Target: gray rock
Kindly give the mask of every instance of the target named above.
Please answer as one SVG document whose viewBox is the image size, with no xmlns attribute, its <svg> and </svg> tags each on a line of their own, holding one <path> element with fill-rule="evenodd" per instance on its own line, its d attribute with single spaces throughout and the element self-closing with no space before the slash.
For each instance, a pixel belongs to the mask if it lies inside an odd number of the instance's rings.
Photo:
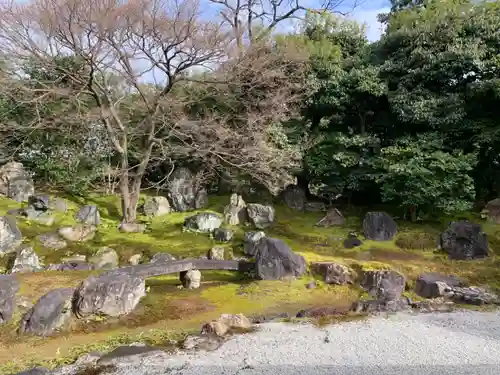
<svg viewBox="0 0 500 375">
<path fill-rule="evenodd" d="M 79 222 L 83 224 L 91 225 L 92 226 L 96 226 L 100 224 L 100 215 L 99 211 L 97 207 L 92 205 L 87 205 L 80 208 L 80 209 L 75 215 L 75 219 Z"/>
<path fill-rule="evenodd" d="M 0 275 L 0 324 L 8 322 L 12 317 L 16 304 L 16 295 L 19 290 L 20 286 L 18 282 L 14 276 L 10 275 Z"/>
<path fill-rule="evenodd" d="M 236 194 L 232 194 L 230 198 L 230 203 L 224 209 L 224 219 L 227 224 L 232 225 L 238 225 L 246 223 L 248 220 L 248 216 L 246 208 L 246 203 L 240 195 Z"/>
<path fill-rule="evenodd" d="M 264 232 L 260 231 L 261 232 L 246 232 L 244 235 L 244 253 L 249 256 L 255 256 L 257 252 L 259 242 L 266 236 Z"/>
<path fill-rule="evenodd" d="M 67 242 L 58 235 L 59 234 L 53 233 L 46 233 L 48 234 L 43 234 L 39 236 L 38 235 L 38 240 L 42 246 L 48 249 L 59 250 L 67 247 Z"/>
<path fill-rule="evenodd" d="M 58 230 L 59 235 L 68 241 L 75 242 L 85 242 L 89 241 L 93 239 L 96 233 L 97 229 L 94 225 L 81 224 L 77 224 L 74 226 L 63 227 Z"/>
<path fill-rule="evenodd" d="M 311 270 L 316 273 L 321 275 L 326 284 L 335 284 L 340 285 L 349 284 L 353 284 L 356 276 L 353 270 L 346 266 L 345 265 L 331 262 L 320 262 L 316 263 L 311 263 Z"/>
<path fill-rule="evenodd" d="M 256 273 L 259 278 L 263 280 L 277 280 L 289 277 L 297 277 L 303 275 L 306 271 L 306 263 L 303 257 L 293 252 L 285 242 L 279 239 L 264 237 L 258 242 L 256 257 Z"/>
<path fill-rule="evenodd" d="M 58 264 L 51 264 L 46 267 L 47 272 L 48 271 L 87 271 L 92 270 L 94 269 L 93 265 L 87 263 L 83 261 L 68 261 Z"/>
<path fill-rule="evenodd" d="M 143 207 L 144 214 L 151 217 L 156 217 L 168 214 L 171 212 L 171 208 L 167 198 L 162 196 L 158 196 L 154 197 L 147 197 Z"/>
<path fill-rule="evenodd" d="M 68 211 L 68 205 L 65 199 L 59 198 L 55 197 L 57 198 L 51 198 L 49 201 L 49 209 L 56 212 L 65 213 Z"/>
<path fill-rule="evenodd" d="M 216 246 L 209 250 L 207 258 L 213 260 L 224 260 L 225 258 L 225 250 L 227 250 L 223 247 Z"/>
<path fill-rule="evenodd" d="M 353 305 L 352 310 L 357 313 L 365 313 L 370 314 L 387 313 L 404 312 L 408 312 L 412 309 L 407 298 L 399 298 L 398 299 L 388 300 L 372 300 L 358 301 Z"/>
<path fill-rule="evenodd" d="M 450 259 L 457 260 L 464 260 L 479 259 L 488 257 L 488 244 L 487 235 L 483 233 L 480 225 L 466 221 L 452 222 L 447 229 L 440 235 L 440 247 L 447 252 Z"/>
<path fill-rule="evenodd" d="M 117 268 L 119 264 L 119 258 L 117 253 L 114 249 L 107 247 L 102 247 L 96 252 L 94 256 L 92 256 L 89 260 L 90 263 L 93 264 L 95 269 L 110 269 Z"/>
<path fill-rule="evenodd" d="M 159 252 L 161 253 L 155 253 L 152 258 L 151 257 L 150 263 L 166 262 L 175 261 L 176 259 L 176 258 L 170 254 L 163 252 Z"/>
<path fill-rule="evenodd" d="M 234 235 L 234 233 L 232 230 L 224 228 L 216 228 L 213 233 L 214 239 L 219 242 L 223 242 L 225 243 L 230 242 Z"/>
<path fill-rule="evenodd" d="M 20 333 L 26 333 L 43 336 L 48 336 L 56 332 L 65 328 L 71 320 L 72 314 L 71 303 L 74 290 L 71 288 L 60 288 L 49 292 L 40 298 L 32 308 L 24 315 L 19 329 Z"/>
<path fill-rule="evenodd" d="M 184 288 L 191 289 L 196 289 L 200 287 L 201 283 L 201 272 L 198 270 L 193 270 L 184 271 L 180 273 L 180 280 Z"/>
<path fill-rule="evenodd" d="M 307 201 L 306 193 L 304 189 L 296 185 L 291 184 L 286 187 L 280 195 L 281 200 L 290 208 L 298 210 L 303 210 Z"/>
<path fill-rule="evenodd" d="M 17 247 L 21 244 L 22 239 L 22 235 L 16 224 L 15 220 L 13 218 L 6 216 L 0 216 L 0 256 L 3 254 L 15 251 Z"/>
<path fill-rule="evenodd" d="M 105 273 L 98 276 L 92 276 L 83 281 L 77 288 L 74 295 L 73 308 L 77 316 L 83 317 L 95 314 L 111 316 L 116 317 L 128 314 L 136 307 L 141 298 L 145 296 L 145 282 L 142 278 L 118 271 Z"/>
<path fill-rule="evenodd" d="M 174 210 L 180 212 L 184 212 L 205 207 L 207 202 L 206 191 L 197 187 L 196 178 L 190 170 L 186 168 L 177 168 L 172 174 L 168 183 L 167 186 L 168 197 Z"/>
<path fill-rule="evenodd" d="M 0 167 L 0 194 L 8 197 L 9 189 L 9 182 L 16 179 L 21 178 L 26 178 L 30 177 L 29 173 L 24 167 L 22 163 L 14 162 L 8 162 Z"/>
<path fill-rule="evenodd" d="M 12 375 L 48 375 L 50 374 L 50 370 L 46 368 L 42 367 L 36 367 L 31 369 L 23 371 Z"/>
<path fill-rule="evenodd" d="M 397 225 L 393 219 L 387 213 L 383 212 L 368 212 L 365 216 L 363 223 L 363 228 L 364 234 L 367 239 L 378 241 L 387 241 L 391 240 L 396 235 L 397 231 Z"/>
<path fill-rule="evenodd" d="M 249 219 L 252 225 L 259 229 L 263 229 L 273 224 L 275 220 L 275 211 L 273 207 L 266 205 L 256 204 L 252 203 L 247 205 L 247 211 Z"/>
<path fill-rule="evenodd" d="M 127 233 L 141 233 L 145 231 L 147 227 L 143 224 L 137 223 L 121 223 L 118 228 L 120 232 Z"/>
<path fill-rule="evenodd" d="M 184 229 L 190 231 L 204 233 L 209 233 L 220 227 L 222 223 L 222 219 L 216 214 L 207 212 L 198 214 L 188 217 L 184 221 Z"/>
<path fill-rule="evenodd" d="M 352 249 L 352 248 L 361 246 L 363 244 L 361 240 L 360 240 L 353 234 L 349 234 L 348 238 L 345 239 L 343 243 L 343 244 L 346 249 Z"/>
<path fill-rule="evenodd" d="M 184 350 L 191 351 L 196 351 L 200 350 L 205 351 L 212 351 L 216 350 L 221 347 L 226 340 L 226 338 L 215 335 L 201 335 L 197 336 L 187 336 L 185 340 L 182 342 L 181 346 Z"/>
<path fill-rule="evenodd" d="M 24 246 L 18 249 L 11 269 L 10 270 L 11 273 L 18 273 L 41 271 L 43 267 L 40 262 L 39 258 L 32 247 L 28 246 Z"/>
<path fill-rule="evenodd" d="M 337 209 L 336 208 L 332 208 L 327 212 L 325 216 L 316 223 L 316 226 L 323 227 L 340 226 L 344 224 L 345 220 L 341 212 Z"/>
<path fill-rule="evenodd" d="M 28 205 L 38 211 L 45 211 L 49 209 L 49 205 L 50 197 L 47 195 L 34 195 L 29 197 L 28 201 Z"/>
<path fill-rule="evenodd" d="M 425 273 L 418 276 L 415 289 L 416 294 L 424 298 L 432 298 L 443 297 L 446 293 L 446 289 L 449 287 L 460 287 L 466 285 L 466 281 L 454 275 L 445 275 L 437 273 Z"/>
<path fill-rule="evenodd" d="M 377 297 L 378 300 L 385 301 L 398 300 L 401 296 L 405 289 L 406 281 L 404 276 L 396 271 L 380 270 L 376 270 L 372 271 L 363 271 L 363 279 L 360 285 L 366 290 L 367 290 L 372 297 Z"/>
<path fill-rule="evenodd" d="M 454 303 L 468 304 L 480 306 L 486 304 L 493 304 L 500 305 L 500 300 L 499 296 L 489 291 L 484 288 L 478 287 L 450 287 L 445 290 L 447 295 Z"/>
<path fill-rule="evenodd" d="M 8 181 L 8 190 L 7 197 L 14 200 L 18 202 L 24 202 L 28 201 L 29 197 L 35 193 L 33 181 L 30 177 L 19 177 Z"/>
<path fill-rule="evenodd" d="M 54 224 L 55 218 L 53 214 L 47 211 L 37 210 L 33 207 L 28 207 L 26 208 L 17 210 L 17 215 L 24 217 L 30 221 L 34 221 L 38 223 L 43 225 L 50 226 Z"/>
</svg>

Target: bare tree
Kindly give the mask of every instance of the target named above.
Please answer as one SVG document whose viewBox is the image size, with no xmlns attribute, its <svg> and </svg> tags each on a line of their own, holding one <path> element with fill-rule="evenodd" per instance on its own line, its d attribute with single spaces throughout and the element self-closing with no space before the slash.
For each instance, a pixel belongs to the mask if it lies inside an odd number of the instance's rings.
<svg viewBox="0 0 500 375">
<path fill-rule="evenodd" d="M 302 93 L 301 83 L 304 78 L 306 58 L 293 46 L 266 44 L 252 46 L 244 54 L 231 52 L 232 34 L 221 19 L 206 20 L 202 17 L 196 0 L 35 0 L 21 5 L 11 1 L 0 8 L 0 42 L 7 57 L 16 67 L 13 72 L 22 71 L 21 67 L 28 62 L 49 71 L 56 71 L 72 83 L 63 90 L 45 82 L 35 86 L 19 84 L 34 102 L 55 95 L 73 103 L 77 110 L 52 114 L 51 118 L 64 117 L 58 124 L 99 121 L 105 126 L 110 141 L 119 158 L 120 188 L 124 223 L 136 221 L 138 200 L 145 171 L 152 160 L 182 157 L 199 158 L 210 165 L 220 164 L 243 169 L 267 182 L 296 156 L 280 144 L 276 122 L 294 112 Z M 203 100 L 203 96 L 210 96 L 228 104 L 226 110 L 189 110 L 195 103 Z M 69 69 L 57 62 L 68 56 L 77 61 L 78 69 Z M 194 85 L 204 88 L 193 96 Z M 40 117 L 38 126 L 45 126 L 46 119 Z M 155 84 L 145 84 L 145 79 L 156 79 Z M 193 74 L 194 68 L 200 68 L 203 73 Z M 93 106 L 83 105 L 92 97 Z"/>
<path fill-rule="evenodd" d="M 255 36 L 261 35 L 264 32 L 269 32 L 274 29 L 281 23 L 295 19 L 299 19 L 308 11 L 318 12 L 321 11 L 331 12 L 345 15 L 351 10 L 358 6 L 363 0 L 324 0 L 322 3 L 318 2 L 319 8 L 313 9 L 308 6 L 308 1 L 302 0 L 208 0 L 212 3 L 218 6 L 220 14 L 224 20 L 231 28 L 237 45 L 241 48 L 246 41 L 250 43 L 255 40 Z M 255 35 L 255 31 L 260 31 Z"/>
</svg>

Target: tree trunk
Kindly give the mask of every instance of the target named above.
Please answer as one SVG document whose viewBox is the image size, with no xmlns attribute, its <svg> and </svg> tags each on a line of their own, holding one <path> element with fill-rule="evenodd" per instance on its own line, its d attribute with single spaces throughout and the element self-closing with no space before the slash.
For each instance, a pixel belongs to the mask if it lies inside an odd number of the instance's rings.
<svg viewBox="0 0 500 375">
<path fill-rule="evenodd" d="M 299 173 L 301 174 L 296 175 L 297 181 L 297 185 L 305 191 L 307 199 L 312 197 L 312 195 L 309 189 L 309 183 L 310 181 L 306 173 L 305 172 Z"/>
<path fill-rule="evenodd" d="M 417 206 L 412 205 L 412 206 L 409 207 L 410 216 L 410 220 L 413 222 L 415 222 L 417 219 Z"/>
</svg>

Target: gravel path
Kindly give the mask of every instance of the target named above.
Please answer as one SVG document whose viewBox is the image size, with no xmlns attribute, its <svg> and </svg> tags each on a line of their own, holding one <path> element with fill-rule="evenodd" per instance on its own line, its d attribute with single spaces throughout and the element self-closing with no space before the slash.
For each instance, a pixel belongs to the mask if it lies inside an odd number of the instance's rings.
<svg viewBox="0 0 500 375">
<path fill-rule="evenodd" d="M 272 375 L 318 374 L 339 375 L 376 375 L 380 374 L 409 375 L 429 375 L 500 374 L 500 313 L 457 312 L 448 314 L 393 315 L 387 318 L 379 317 L 364 321 L 342 323 L 324 328 L 317 328 L 310 325 L 271 323 L 262 325 L 259 332 L 235 337 L 215 351 L 171 356 L 150 353 L 130 362 L 124 361 L 119 364 L 117 373 L 121 375 L 155 375 L 164 374 L 187 375 L 195 374 L 214 375 L 230 374 L 247 375 L 267 374 Z"/>
</svg>

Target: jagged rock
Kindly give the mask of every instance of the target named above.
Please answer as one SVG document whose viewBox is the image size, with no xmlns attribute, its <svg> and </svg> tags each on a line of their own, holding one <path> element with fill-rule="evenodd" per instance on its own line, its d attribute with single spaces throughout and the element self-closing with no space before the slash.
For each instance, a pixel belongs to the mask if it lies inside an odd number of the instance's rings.
<svg viewBox="0 0 500 375">
<path fill-rule="evenodd" d="M 54 233 L 50 233 L 46 234 L 43 234 L 39 236 L 38 235 L 38 240 L 42 246 L 48 249 L 58 250 L 67 247 L 67 244 L 65 240 L 61 238 L 58 234 Z"/>
<path fill-rule="evenodd" d="M 440 235 L 440 245 L 443 250 L 447 252 L 450 259 L 457 260 L 464 260 L 479 259 L 488 257 L 488 244 L 487 235 L 483 233 L 480 225 L 466 221 L 452 222 L 447 229 Z"/>
<path fill-rule="evenodd" d="M 362 245 L 362 241 L 355 235 L 356 234 L 350 233 L 346 239 L 344 240 L 343 244 L 346 249 L 351 249 L 355 247 L 358 247 Z"/>
<path fill-rule="evenodd" d="M 170 254 L 163 252 L 159 252 L 161 253 L 155 253 L 152 258 L 151 257 L 150 263 L 166 262 L 175 261 L 176 259 L 176 258 Z"/>
<path fill-rule="evenodd" d="M 449 287 L 446 291 L 447 296 L 454 302 L 464 304 L 478 305 L 478 306 L 486 304 L 500 304 L 500 300 L 499 296 L 489 291 L 484 288 L 478 287 Z"/>
<path fill-rule="evenodd" d="M 156 217 L 168 214 L 171 212 L 171 208 L 167 198 L 162 196 L 157 196 L 155 197 L 147 197 L 145 202 L 143 206 L 143 210 L 146 215 L 152 217 Z"/>
<path fill-rule="evenodd" d="M 180 280 L 184 288 L 191 289 L 196 289 L 200 287 L 201 281 L 201 272 L 198 270 L 190 270 L 188 271 L 184 271 L 180 273 Z"/>
<path fill-rule="evenodd" d="M 14 219 L 10 217 L 4 216 L 0 216 L 0 256 L 4 254 L 9 253 L 15 251 L 17 247 L 21 244 L 22 239 L 22 235 L 18 228 Z"/>
<path fill-rule="evenodd" d="M 435 298 L 445 296 L 447 287 L 460 287 L 466 285 L 465 280 L 452 275 L 444 275 L 437 273 L 425 273 L 418 276 L 416 282 L 415 293 L 424 298 Z"/>
<path fill-rule="evenodd" d="M 286 186 L 286 187 L 280 195 L 281 200 L 290 208 L 298 210 L 303 210 L 306 203 L 307 203 L 306 191 L 299 186 L 291 184 Z"/>
<path fill-rule="evenodd" d="M 332 208 L 327 212 L 325 216 L 316 223 L 316 226 L 322 227 L 339 226 L 343 225 L 345 221 L 345 220 L 342 214 L 338 209 L 334 208 Z"/>
<path fill-rule="evenodd" d="M 223 220 L 216 214 L 207 212 L 198 214 L 188 217 L 184 221 L 184 229 L 191 231 L 205 233 L 213 232 L 213 231 L 221 226 Z"/>
<path fill-rule="evenodd" d="M 252 256 L 252 257 L 256 255 L 258 247 L 258 245 L 262 238 L 266 236 L 264 232 L 260 231 L 261 232 L 246 232 L 244 235 L 244 253 L 247 255 Z"/>
<path fill-rule="evenodd" d="M 174 210 L 178 212 L 184 212 L 205 207 L 208 202 L 207 198 L 207 194 L 205 190 L 197 187 L 196 178 L 190 170 L 186 168 L 177 168 L 172 174 L 167 185 L 168 196 Z"/>
<path fill-rule="evenodd" d="M 370 295 L 382 301 L 389 301 L 396 300 L 400 298 L 405 289 L 406 281 L 404 276 L 396 271 L 378 270 L 372 271 L 363 271 L 363 278 L 361 285 L 364 289 L 368 291 Z"/>
<path fill-rule="evenodd" d="M 93 239 L 96 233 L 97 229 L 95 226 L 91 225 L 79 224 L 74 225 L 76 226 L 68 227 L 63 227 L 58 230 L 59 235 L 66 240 L 73 242 L 85 242 Z"/>
<path fill-rule="evenodd" d="M 259 278 L 265 280 L 277 280 L 289 277 L 297 277 L 303 275 L 306 271 L 306 263 L 303 257 L 293 252 L 285 242 L 279 239 L 274 238 L 264 237 L 259 242 L 257 246 L 256 261 L 256 273 Z"/>
<path fill-rule="evenodd" d="M 10 270 L 11 273 L 19 273 L 39 271 L 43 269 L 39 259 L 33 248 L 28 246 L 25 246 L 18 249 L 17 253 L 12 266 Z"/>
<path fill-rule="evenodd" d="M 225 250 L 227 250 L 223 247 L 220 247 L 216 246 L 209 250 L 207 257 L 208 259 L 215 260 L 224 260 L 225 258 Z"/>
<path fill-rule="evenodd" d="M 396 235 L 397 231 L 397 225 L 393 219 L 387 213 L 383 212 L 368 212 L 365 216 L 363 223 L 363 228 L 364 234 L 367 239 L 378 241 L 387 241 L 391 240 Z"/>
<path fill-rule="evenodd" d="M 38 211 L 46 211 L 49 209 L 49 205 L 50 197 L 47 195 L 34 195 L 29 197 L 28 201 L 28 205 Z"/>
<path fill-rule="evenodd" d="M 47 272 L 48 271 L 87 271 L 92 270 L 94 269 L 93 265 L 87 263 L 82 261 L 67 261 L 59 264 L 51 264 L 46 267 Z"/>
<path fill-rule="evenodd" d="M 214 239 L 219 242 L 230 242 L 234 235 L 234 233 L 232 230 L 224 228 L 216 228 L 213 233 Z"/>
<path fill-rule="evenodd" d="M 316 263 L 311 263 L 311 270 L 316 273 L 322 275 L 324 280 L 326 284 L 336 284 L 338 285 L 351 284 L 354 282 L 356 275 L 353 270 L 346 266 L 341 264 L 330 262 L 320 262 Z"/>
<path fill-rule="evenodd" d="M 273 224 L 275 220 L 275 211 L 273 207 L 266 205 L 256 204 L 252 203 L 247 205 L 247 211 L 249 219 L 252 225 L 258 229 L 263 229 Z"/>
<path fill-rule="evenodd" d="M 135 223 L 121 223 L 118 228 L 120 232 L 127 233 L 141 233 L 145 231 L 147 227 L 143 224 Z"/>
<path fill-rule="evenodd" d="M 92 205 L 87 205 L 80 208 L 80 210 L 75 214 L 75 218 L 78 222 L 91 226 L 98 226 L 100 223 L 100 215 L 99 211 L 97 207 Z"/>
<path fill-rule="evenodd" d="M 246 208 L 246 203 L 240 195 L 236 194 L 232 194 L 230 198 L 230 203 L 224 209 L 224 219 L 227 224 L 232 225 L 238 225 L 243 224 L 248 221 L 248 216 Z"/>
<path fill-rule="evenodd" d="M 89 259 L 90 263 L 93 264 L 95 269 L 112 269 L 118 267 L 119 263 L 119 258 L 117 253 L 114 249 L 107 247 L 102 247 L 96 252 L 94 256 Z"/>
<path fill-rule="evenodd" d="M 20 333 L 28 333 L 43 336 L 51 335 L 55 332 L 65 328 L 71 319 L 72 315 L 71 303 L 74 291 L 72 288 L 62 288 L 53 290 L 42 296 L 30 310 L 24 315 L 19 329 Z"/>
<path fill-rule="evenodd" d="M 29 173 L 21 163 L 14 162 L 10 162 L 0 167 L 0 194 L 19 202 L 26 202 L 30 196 L 34 195 L 34 186 L 33 181 Z"/>
<path fill-rule="evenodd" d="M 0 275 L 0 324 L 8 322 L 12 317 L 16 303 L 16 295 L 20 288 L 19 283 L 13 275 Z"/>
<path fill-rule="evenodd" d="M 73 309 L 76 315 L 80 317 L 97 314 L 116 317 L 128 314 L 136 307 L 141 298 L 145 296 L 145 283 L 144 279 L 118 271 L 105 273 L 98 276 L 92 276 L 82 282 L 76 289 L 73 302 Z"/>
<path fill-rule="evenodd" d="M 143 257 L 142 254 L 135 254 L 131 256 L 128 261 L 130 265 L 136 265 L 140 264 Z"/>
</svg>

